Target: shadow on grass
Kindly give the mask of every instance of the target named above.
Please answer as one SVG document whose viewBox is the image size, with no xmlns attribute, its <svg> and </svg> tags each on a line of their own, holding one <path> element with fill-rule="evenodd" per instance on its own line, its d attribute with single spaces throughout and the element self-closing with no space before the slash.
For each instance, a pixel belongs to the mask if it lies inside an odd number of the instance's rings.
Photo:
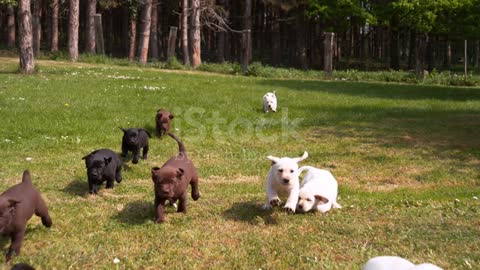
<svg viewBox="0 0 480 270">
<path fill-rule="evenodd" d="M 77 177 L 67 185 L 62 191 L 69 194 L 76 196 L 87 196 L 88 194 L 88 183 L 86 179 L 84 181 L 81 177 Z"/>
<path fill-rule="evenodd" d="M 260 83 L 276 88 L 289 88 L 290 90 L 322 92 L 331 94 L 344 95 L 371 98 L 394 99 L 415 100 L 429 99 L 451 101 L 465 101 L 480 100 L 480 91 L 476 88 L 455 88 L 442 86 L 408 85 L 389 84 L 387 85 L 380 83 L 368 82 L 370 83 L 346 82 L 331 82 L 314 81 L 292 80 L 265 80 Z"/>
<path fill-rule="evenodd" d="M 232 207 L 223 212 L 223 217 L 231 220 L 250 223 L 254 225 L 274 225 L 278 223 L 276 219 L 272 215 L 273 211 L 269 210 L 263 210 L 262 205 L 255 202 L 240 202 L 232 204 Z"/>
<path fill-rule="evenodd" d="M 153 203 L 142 200 L 136 200 L 138 201 L 131 202 L 125 205 L 122 211 L 121 211 L 114 217 L 117 221 L 131 225 L 140 225 L 145 223 L 150 220 L 153 220 L 155 214 L 154 209 Z"/>
</svg>

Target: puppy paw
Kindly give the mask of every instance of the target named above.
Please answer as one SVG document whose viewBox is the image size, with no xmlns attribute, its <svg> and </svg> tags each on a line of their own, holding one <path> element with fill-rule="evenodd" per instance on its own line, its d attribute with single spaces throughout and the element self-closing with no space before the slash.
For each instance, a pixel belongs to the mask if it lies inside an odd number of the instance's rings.
<svg viewBox="0 0 480 270">
<path fill-rule="evenodd" d="M 162 218 L 158 218 L 154 221 L 157 223 L 163 223 L 164 221 L 164 219 Z"/>
<path fill-rule="evenodd" d="M 262 209 L 265 210 L 270 210 L 272 208 L 270 204 L 264 204 L 263 206 L 262 204 Z"/>
<path fill-rule="evenodd" d="M 295 209 L 288 207 L 284 207 L 285 211 L 289 214 L 294 214 L 295 213 Z"/>
<path fill-rule="evenodd" d="M 134 164 L 138 164 L 138 160 L 133 160 L 132 163 Z"/>
<path fill-rule="evenodd" d="M 279 198 L 275 198 L 271 200 L 269 201 L 271 202 L 269 202 L 272 207 L 275 207 L 280 206 L 281 202 Z"/>
</svg>

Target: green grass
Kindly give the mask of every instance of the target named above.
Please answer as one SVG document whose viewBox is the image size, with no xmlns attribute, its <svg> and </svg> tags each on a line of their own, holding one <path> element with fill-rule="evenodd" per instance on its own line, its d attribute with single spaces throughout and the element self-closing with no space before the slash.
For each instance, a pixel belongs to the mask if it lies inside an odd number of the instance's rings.
<svg viewBox="0 0 480 270">
<path fill-rule="evenodd" d="M 37 217 L 30 219 L 21 255 L 12 262 L 27 262 L 40 269 L 357 269 L 371 257 L 378 255 L 400 255 L 417 263 L 431 262 L 448 269 L 475 269 L 480 265 L 478 242 L 480 235 L 479 211 L 480 183 L 480 89 L 334 81 L 286 80 L 219 75 L 192 72 L 162 71 L 152 68 L 39 61 L 39 72 L 31 77 L 16 74 L 18 59 L 0 58 L 0 191 L 20 182 L 22 170 L 29 168 L 34 183 L 46 198 L 53 221 L 52 229 L 44 228 Z M 109 192 L 102 188 L 99 196 L 87 196 L 86 171 L 81 157 L 98 148 L 111 148 L 119 153 L 122 133 L 117 127 L 145 127 L 153 131 L 155 111 L 164 107 L 175 113 L 174 124 L 199 172 L 201 199 L 195 202 L 189 198 L 187 215 L 176 214 L 172 208 L 168 208 L 164 225 L 153 223 L 153 186 L 150 175 L 151 167 L 162 164 L 178 150 L 171 138 L 152 139 L 149 159 L 136 165 L 129 163 L 125 166 L 124 181 Z M 260 208 L 265 199 L 265 177 L 270 167 L 266 155 L 299 156 L 305 149 L 311 154 L 304 164 L 330 169 L 339 182 L 342 209 L 329 211 L 326 215 L 308 214 L 288 215 L 280 210 L 264 211 Z M 263 93 L 277 90 L 280 110 L 275 114 L 263 114 L 261 108 Z M 2 253 L 6 252 L 10 240 L 1 237 Z M 114 257 L 121 263 L 113 264 Z"/>
</svg>

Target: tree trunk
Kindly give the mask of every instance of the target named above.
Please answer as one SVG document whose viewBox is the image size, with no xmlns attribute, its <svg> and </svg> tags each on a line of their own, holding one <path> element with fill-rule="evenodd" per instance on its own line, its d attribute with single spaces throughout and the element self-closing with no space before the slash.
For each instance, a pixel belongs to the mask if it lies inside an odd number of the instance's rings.
<svg viewBox="0 0 480 270">
<path fill-rule="evenodd" d="M 478 70 L 480 67 L 480 42 L 478 39 L 475 43 L 475 66 Z"/>
<path fill-rule="evenodd" d="M 190 65 L 189 48 L 188 37 L 188 0 L 183 0 L 182 9 L 182 26 L 181 24 L 182 32 L 182 37 L 183 61 L 185 65 Z"/>
<path fill-rule="evenodd" d="M 447 37 L 447 39 L 445 45 L 445 55 L 444 64 L 445 68 L 450 69 L 451 67 L 452 59 L 452 55 L 451 44 L 450 39 L 449 41 Z"/>
<path fill-rule="evenodd" d="M 280 41 L 280 24 L 278 19 L 279 18 L 274 15 L 275 16 L 272 16 L 272 42 L 271 46 L 272 50 L 272 65 L 275 66 L 279 66 L 280 64 L 280 57 L 281 53 L 280 50 L 281 46 Z"/>
<path fill-rule="evenodd" d="M 13 6 L 9 5 L 8 7 L 7 5 L 7 23 L 8 31 L 7 40 L 7 44 L 8 48 L 14 48 L 15 46 L 15 14 Z"/>
<path fill-rule="evenodd" d="M 424 77 L 424 71 L 425 67 L 424 63 L 426 48 L 426 34 L 418 34 L 416 38 L 416 51 L 415 55 L 416 61 L 416 75 L 418 79 L 423 79 Z"/>
<path fill-rule="evenodd" d="M 296 45 L 296 51 L 295 49 L 297 67 L 306 70 L 307 68 L 307 51 L 305 43 L 305 35 L 306 37 L 305 28 L 306 28 L 304 15 L 305 17 L 305 9 L 303 5 L 302 5 L 298 8 L 296 16 L 296 39 L 295 37 Z"/>
<path fill-rule="evenodd" d="M 136 17 L 133 13 L 130 18 L 130 27 L 129 40 L 130 38 L 129 47 L 129 58 L 130 62 L 133 62 L 135 58 L 135 51 L 136 33 Z"/>
<path fill-rule="evenodd" d="M 33 48 L 34 56 L 38 56 L 40 51 L 41 41 L 41 21 L 42 5 L 42 1 L 40 0 L 34 0 L 33 3 L 32 25 L 33 44 Z"/>
<path fill-rule="evenodd" d="M 69 22 L 68 39 L 68 47 L 70 58 L 72 61 L 76 62 L 78 59 L 78 41 L 79 19 L 79 0 L 70 0 Z"/>
<path fill-rule="evenodd" d="M 410 70 L 414 69 L 415 65 L 415 61 L 416 43 L 416 35 L 415 31 L 410 31 L 409 48 L 408 66 L 408 70 Z"/>
<path fill-rule="evenodd" d="M 390 33 L 391 40 L 390 41 L 390 68 L 394 70 L 399 70 L 400 68 L 400 64 L 399 45 L 399 31 L 395 30 L 392 29 Z"/>
<path fill-rule="evenodd" d="M 20 68 L 22 72 L 28 74 L 33 74 L 35 65 L 34 63 L 33 46 L 32 28 L 31 17 L 30 4 L 30 0 L 20 0 L 18 4 L 18 15 L 17 13 L 18 21 L 19 38 L 20 56 Z"/>
<path fill-rule="evenodd" d="M 141 16 L 140 18 L 142 23 L 142 29 L 140 39 L 140 45 L 139 49 L 140 53 L 139 58 L 139 62 L 145 65 L 147 62 L 150 34 L 151 16 L 152 4 L 152 0 L 145 0 L 145 3 L 142 9 Z"/>
<path fill-rule="evenodd" d="M 327 32 L 325 33 L 324 44 L 324 71 L 326 76 L 330 77 L 332 73 L 333 69 L 333 43 L 335 34 L 331 32 Z"/>
<path fill-rule="evenodd" d="M 191 37 L 192 47 L 191 45 L 192 53 L 191 61 L 192 63 L 192 67 L 194 68 L 198 67 L 201 63 L 201 47 L 200 18 L 200 0 L 192 0 L 191 4 L 191 8 L 193 12 L 191 19 Z"/>
<path fill-rule="evenodd" d="M 244 23 L 243 21 L 244 26 L 244 30 L 246 30 L 246 39 L 245 48 L 246 52 L 245 59 L 247 59 L 247 65 L 252 59 L 252 44 L 251 40 L 252 20 L 252 0 L 244 0 L 245 4 L 244 15 Z"/>
<path fill-rule="evenodd" d="M 59 0 L 52 0 L 51 9 L 52 7 L 51 24 L 51 51 L 54 52 L 58 51 L 58 34 L 59 36 L 58 29 L 58 24 L 59 4 Z"/>
<path fill-rule="evenodd" d="M 88 0 L 87 4 L 86 19 L 86 33 L 85 48 L 85 52 L 94 54 L 96 50 L 95 49 L 96 42 L 95 35 L 95 22 L 96 8 L 97 0 Z"/>
<path fill-rule="evenodd" d="M 152 3 L 151 15 L 150 36 L 150 46 L 149 44 L 150 57 L 154 59 L 159 59 L 158 46 L 158 10 L 157 8 L 158 4 L 158 0 L 153 0 Z"/>
<path fill-rule="evenodd" d="M 427 70 L 431 73 L 434 68 L 434 41 L 432 36 L 430 34 L 428 37 L 427 35 L 426 54 Z"/>
<path fill-rule="evenodd" d="M 105 54 L 105 50 L 103 33 L 102 16 L 101 14 L 95 14 L 94 19 L 94 24 L 95 44 L 95 51 L 100 54 Z"/>
</svg>

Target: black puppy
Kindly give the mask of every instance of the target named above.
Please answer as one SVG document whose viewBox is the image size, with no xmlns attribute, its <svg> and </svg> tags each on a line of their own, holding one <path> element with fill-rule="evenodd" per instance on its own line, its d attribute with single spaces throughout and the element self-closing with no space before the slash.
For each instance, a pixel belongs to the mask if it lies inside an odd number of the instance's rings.
<svg viewBox="0 0 480 270">
<path fill-rule="evenodd" d="M 8 262 L 13 254 L 19 255 L 26 228 L 26 224 L 33 214 L 41 217 L 42 223 L 45 227 L 50 227 L 52 223 L 47 207 L 39 192 L 36 190 L 32 184 L 30 174 L 28 170 L 25 170 L 22 178 L 22 182 L 10 188 L 0 195 L 0 235 L 6 235 L 11 237 L 12 243 L 6 255 L 6 261 Z"/>
<path fill-rule="evenodd" d="M 149 148 L 148 139 L 151 138 L 151 134 L 147 130 L 140 128 L 134 128 L 126 129 L 120 128 L 124 133 L 122 140 L 122 152 L 121 156 L 126 158 L 128 151 L 132 151 L 133 155 L 132 163 L 137 164 L 138 162 L 139 155 L 141 147 L 143 148 L 142 159 L 147 159 L 147 155 Z"/>
<path fill-rule="evenodd" d="M 121 175 L 122 163 L 116 153 L 109 149 L 99 149 L 101 150 L 96 150 L 81 159 L 84 159 L 86 164 L 89 188 L 89 193 L 95 194 L 99 191 L 97 186 L 102 184 L 105 180 L 107 181 L 106 188 L 114 188 L 114 180 L 116 180 L 119 184 L 122 180 L 122 173 Z"/>
</svg>

